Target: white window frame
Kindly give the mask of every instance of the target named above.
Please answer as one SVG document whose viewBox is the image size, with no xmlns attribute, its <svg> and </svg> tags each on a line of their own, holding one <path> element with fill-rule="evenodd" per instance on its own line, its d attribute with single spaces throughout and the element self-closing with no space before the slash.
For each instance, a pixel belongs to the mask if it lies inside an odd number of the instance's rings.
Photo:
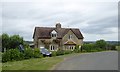
<svg viewBox="0 0 120 72">
<path fill-rule="evenodd" d="M 75 47 L 76 46 L 69 46 L 68 49 L 73 51 Z"/>
<path fill-rule="evenodd" d="M 51 33 L 51 37 L 57 37 L 57 33 L 54 29 Z"/>
<path fill-rule="evenodd" d="M 69 39 L 72 39 L 72 35 L 69 35 Z"/>
<path fill-rule="evenodd" d="M 51 52 L 52 51 L 54 51 L 54 46 L 52 44 L 50 47 Z"/>
<path fill-rule="evenodd" d="M 51 34 L 51 37 L 57 37 L 57 34 Z"/>
<path fill-rule="evenodd" d="M 58 50 L 57 46 L 53 45 L 50 45 L 50 51 L 57 51 Z"/>
</svg>

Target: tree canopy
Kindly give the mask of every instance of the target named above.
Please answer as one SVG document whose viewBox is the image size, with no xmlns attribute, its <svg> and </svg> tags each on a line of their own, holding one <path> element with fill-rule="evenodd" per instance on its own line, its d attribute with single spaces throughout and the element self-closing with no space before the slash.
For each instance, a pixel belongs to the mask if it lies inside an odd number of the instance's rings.
<svg viewBox="0 0 120 72">
<path fill-rule="evenodd" d="M 102 49 L 106 49 L 107 43 L 106 41 L 101 39 L 102 40 L 97 40 L 95 44 L 96 46 L 97 47 Z"/>
<path fill-rule="evenodd" d="M 21 43 L 23 46 L 24 42 L 23 38 L 18 35 L 14 35 L 10 36 L 8 34 L 4 33 L 0 36 L 1 39 L 2 37 L 2 52 L 4 52 L 4 49 L 8 50 L 9 49 L 13 49 L 18 48 L 18 47 Z"/>
</svg>

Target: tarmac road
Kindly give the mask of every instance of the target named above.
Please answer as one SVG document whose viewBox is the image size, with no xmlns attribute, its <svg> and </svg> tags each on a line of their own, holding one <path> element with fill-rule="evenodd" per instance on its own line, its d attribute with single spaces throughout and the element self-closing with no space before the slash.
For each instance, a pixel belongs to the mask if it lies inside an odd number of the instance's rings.
<svg viewBox="0 0 120 72">
<path fill-rule="evenodd" d="M 118 52 L 116 51 L 106 51 L 104 52 L 100 52 L 92 53 L 80 54 L 80 55 L 68 58 L 64 61 L 59 64 L 55 67 L 55 70 L 118 70 Z"/>
</svg>

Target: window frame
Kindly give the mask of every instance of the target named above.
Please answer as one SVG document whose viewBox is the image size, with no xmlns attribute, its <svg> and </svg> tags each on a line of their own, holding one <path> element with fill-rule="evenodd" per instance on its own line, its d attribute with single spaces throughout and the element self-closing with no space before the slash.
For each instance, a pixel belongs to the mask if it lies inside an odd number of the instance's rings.
<svg viewBox="0 0 120 72">
<path fill-rule="evenodd" d="M 70 46 L 69 45 L 68 50 L 74 50 L 75 46 Z"/>
<path fill-rule="evenodd" d="M 53 30 L 51 33 L 51 37 L 57 37 L 57 32 L 54 30 Z M 53 31 L 54 31 L 54 33 L 52 33 Z"/>
<path fill-rule="evenodd" d="M 50 51 L 57 51 L 58 49 L 59 48 L 55 45 L 50 45 Z"/>
<path fill-rule="evenodd" d="M 69 39 L 72 39 L 72 35 L 69 35 Z"/>
</svg>

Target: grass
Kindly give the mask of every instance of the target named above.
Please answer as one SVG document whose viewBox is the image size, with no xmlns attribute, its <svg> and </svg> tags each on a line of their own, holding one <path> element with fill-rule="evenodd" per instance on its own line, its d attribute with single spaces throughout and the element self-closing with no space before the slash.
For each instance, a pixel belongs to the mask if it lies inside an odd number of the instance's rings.
<svg viewBox="0 0 120 72">
<path fill-rule="evenodd" d="M 50 70 L 58 63 L 59 63 L 65 59 L 65 58 L 70 57 L 76 55 L 78 55 L 78 53 L 72 53 L 74 54 L 62 55 L 64 56 L 51 57 L 39 58 L 24 60 L 20 61 L 8 62 L 2 64 L 2 70 Z"/>
<path fill-rule="evenodd" d="M 40 58 L 34 59 L 24 60 L 20 61 L 10 62 L 3 63 L 2 69 L 5 70 L 49 70 L 51 67 L 52 66 L 61 61 L 62 61 L 62 58 L 57 57 L 53 57 L 49 58 L 51 57 L 47 57 L 45 58 Z"/>
</svg>

